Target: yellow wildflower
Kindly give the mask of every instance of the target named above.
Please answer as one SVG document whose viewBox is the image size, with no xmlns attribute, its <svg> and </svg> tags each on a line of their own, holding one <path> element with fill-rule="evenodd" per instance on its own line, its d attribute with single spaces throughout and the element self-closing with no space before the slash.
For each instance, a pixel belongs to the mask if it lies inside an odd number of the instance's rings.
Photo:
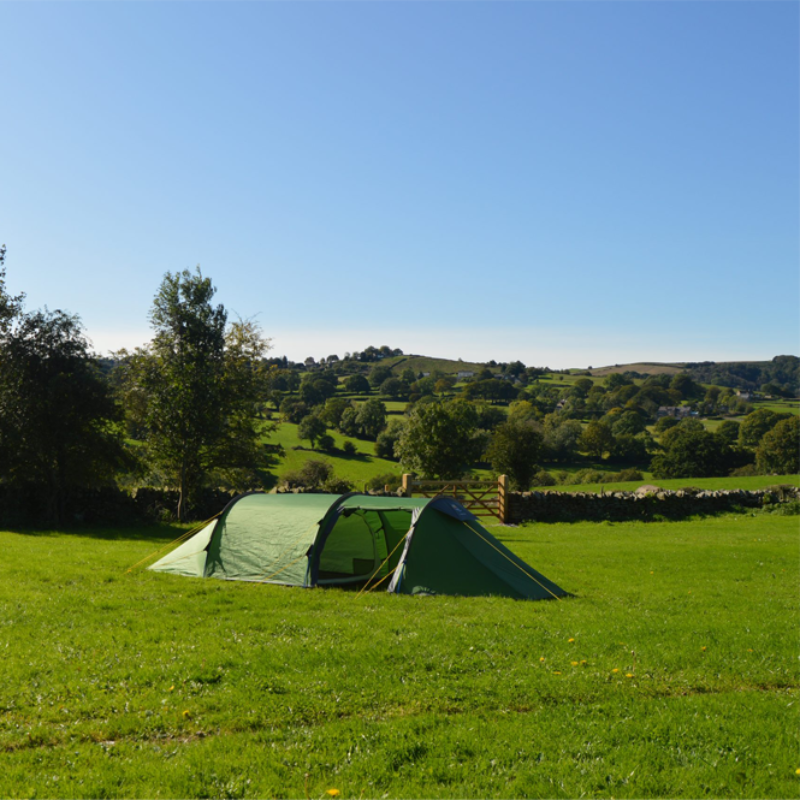
<svg viewBox="0 0 800 800">
<path fill-rule="evenodd" d="M 328 789 L 326 793 L 331 797 L 335 798 L 339 796 L 340 795 L 340 791 L 339 790 L 335 788 L 330 788 L 332 789 Z"/>
<path fill-rule="evenodd" d="M 570 643 L 572 643 L 576 640 L 573 638 L 569 638 L 568 641 Z"/>
<path fill-rule="evenodd" d="M 634 677 L 632 673 L 626 673 L 626 677 L 629 678 L 630 678 Z"/>
<path fill-rule="evenodd" d="M 571 664 L 572 666 L 576 666 L 578 665 L 578 661 L 572 661 Z"/>
<path fill-rule="evenodd" d="M 612 673 L 618 673 L 619 671 L 619 669 L 618 668 L 614 668 L 610 671 L 612 671 Z"/>
<path fill-rule="evenodd" d="M 189 710 L 184 710 L 182 713 L 183 717 L 190 717 L 191 715 Z"/>
<path fill-rule="evenodd" d="M 545 661 L 545 657 L 540 657 L 540 662 L 544 662 Z"/>
<path fill-rule="evenodd" d="M 557 675 L 561 675 L 561 672 L 559 671 L 554 671 L 553 674 Z"/>
<path fill-rule="evenodd" d="M 706 651 L 706 646 L 702 646 L 701 649 L 701 651 Z"/>
<path fill-rule="evenodd" d="M 168 691 L 171 692 L 173 691 L 175 687 L 174 686 L 173 684 L 171 687 L 169 687 Z"/>
</svg>

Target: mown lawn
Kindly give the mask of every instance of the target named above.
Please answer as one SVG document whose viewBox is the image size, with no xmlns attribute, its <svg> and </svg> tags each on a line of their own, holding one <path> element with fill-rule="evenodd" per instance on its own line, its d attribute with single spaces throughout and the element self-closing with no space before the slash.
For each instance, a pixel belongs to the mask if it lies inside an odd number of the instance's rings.
<svg viewBox="0 0 800 800">
<path fill-rule="evenodd" d="M 328 798 L 335 789 L 344 797 L 797 797 L 800 793 L 798 725 L 798 518 L 734 515 L 682 523 L 561 524 L 492 528 L 511 548 L 576 596 L 559 602 L 521 602 L 491 598 L 411 598 L 328 590 L 305 590 L 188 578 L 124 569 L 179 532 L 170 527 L 39 533 L 0 532 L 0 650 L 4 658 L 0 687 L 0 797 L 256 797 Z"/>
</svg>

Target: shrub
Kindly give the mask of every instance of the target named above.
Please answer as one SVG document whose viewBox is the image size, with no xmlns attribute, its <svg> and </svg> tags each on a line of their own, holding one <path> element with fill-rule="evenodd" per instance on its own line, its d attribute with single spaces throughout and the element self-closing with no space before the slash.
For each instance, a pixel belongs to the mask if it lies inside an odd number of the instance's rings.
<svg viewBox="0 0 800 800">
<path fill-rule="evenodd" d="M 342 478 L 333 475 L 324 483 L 322 488 L 327 492 L 338 494 L 343 494 L 352 490 L 352 484 L 343 478 Z"/>
<path fill-rule="evenodd" d="M 344 442 L 343 449 L 344 454 L 351 457 L 357 455 L 357 449 L 355 445 L 352 441 L 348 440 Z"/>
<path fill-rule="evenodd" d="M 558 482 L 555 476 L 545 470 L 541 470 L 536 472 L 531 482 L 531 486 L 552 486 L 557 485 Z"/>
<path fill-rule="evenodd" d="M 320 449 L 326 452 L 329 452 L 335 449 L 335 441 L 332 435 L 326 433 L 319 437 L 318 444 Z"/>
</svg>

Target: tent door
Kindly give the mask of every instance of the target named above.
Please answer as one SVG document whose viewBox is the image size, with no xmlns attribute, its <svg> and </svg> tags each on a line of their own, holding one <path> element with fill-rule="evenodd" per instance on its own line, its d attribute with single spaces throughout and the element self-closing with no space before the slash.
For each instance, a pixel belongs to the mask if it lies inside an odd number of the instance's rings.
<svg viewBox="0 0 800 800">
<path fill-rule="evenodd" d="M 386 574 L 387 568 L 384 562 L 388 554 L 384 527 L 379 513 L 359 509 L 347 514 L 341 514 L 326 539 L 319 560 L 318 585 L 342 585 L 367 581 L 377 573 Z"/>
</svg>

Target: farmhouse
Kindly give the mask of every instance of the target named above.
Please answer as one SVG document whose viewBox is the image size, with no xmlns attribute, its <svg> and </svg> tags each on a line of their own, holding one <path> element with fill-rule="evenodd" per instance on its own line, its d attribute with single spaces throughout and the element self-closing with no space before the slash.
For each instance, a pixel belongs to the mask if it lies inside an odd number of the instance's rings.
<svg viewBox="0 0 800 800">
<path fill-rule="evenodd" d="M 547 599 L 564 597 L 566 592 L 529 566 L 485 530 L 474 515 L 453 499 L 440 496 L 433 498 L 378 497 L 354 494 L 272 494 L 252 493 L 233 500 L 217 519 L 149 569 L 181 575 L 280 584 L 299 587 L 369 585 L 376 587 L 391 579 L 386 591 L 398 594 L 496 595 L 518 599 Z"/>
</svg>

